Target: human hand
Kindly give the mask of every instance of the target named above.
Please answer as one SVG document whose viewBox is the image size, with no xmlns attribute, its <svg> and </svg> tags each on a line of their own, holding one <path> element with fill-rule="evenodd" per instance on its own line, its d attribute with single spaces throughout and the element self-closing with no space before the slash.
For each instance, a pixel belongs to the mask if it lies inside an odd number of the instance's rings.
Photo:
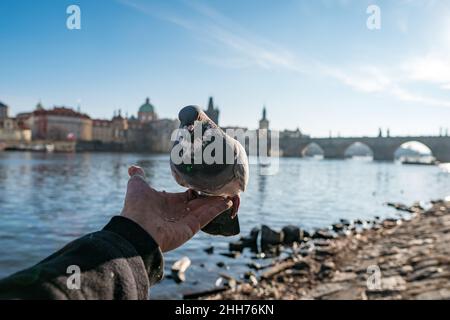
<svg viewBox="0 0 450 320">
<path fill-rule="evenodd" d="M 137 223 L 145 230 L 149 233 L 158 244 L 163 252 L 172 250 L 182 245 L 194 236 L 197 232 L 211 221 L 218 215 L 231 207 L 233 202 L 221 197 L 198 197 L 192 189 L 181 193 L 169 193 L 164 191 L 160 192 L 150 187 L 146 181 L 144 172 L 141 167 L 131 166 L 128 170 L 130 177 L 128 184 L 124 207 L 122 211 L 121 215 L 132 220 Z"/>
</svg>

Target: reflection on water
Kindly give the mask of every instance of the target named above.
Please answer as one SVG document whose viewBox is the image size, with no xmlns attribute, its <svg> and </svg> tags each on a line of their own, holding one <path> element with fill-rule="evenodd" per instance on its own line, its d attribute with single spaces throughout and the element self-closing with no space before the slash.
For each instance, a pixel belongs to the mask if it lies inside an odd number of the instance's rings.
<svg viewBox="0 0 450 320">
<path fill-rule="evenodd" d="M 173 192 L 184 191 L 172 179 L 167 155 L 154 156 L 133 154 L 86 153 L 78 154 L 14 153 L 0 152 L 0 247 L 4 250 L 0 256 L 0 277 L 37 262 L 68 242 L 84 234 L 97 230 L 107 223 L 111 216 L 120 213 L 127 182 L 127 169 L 130 164 L 137 164 L 143 167 L 150 182 L 155 188 Z M 259 176 L 257 165 L 251 166 L 248 190 L 242 195 L 240 218 L 242 233 L 248 233 L 254 226 L 265 224 L 278 228 L 289 223 L 296 224 L 308 229 L 325 226 L 342 218 L 351 219 L 390 215 L 393 210 L 382 205 L 386 201 L 410 202 L 440 198 L 450 195 L 450 175 L 443 170 L 450 167 L 418 166 L 409 166 L 353 160 L 337 161 L 306 159 L 281 159 L 278 174 L 267 176 Z M 191 257 L 192 265 L 187 272 L 187 283 L 178 285 L 167 279 L 152 289 L 152 297 L 174 298 L 187 291 L 208 289 L 221 271 L 236 276 L 247 270 L 245 264 L 250 261 L 250 253 L 235 261 L 217 254 L 228 249 L 228 242 L 237 238 L 213 237 L 199 232 L 194 239 L 184 246 L 166 255 L 166 270 L 177 259 L 185 255 Z M 208 256 L 202 249 L 214 244 L 216 254 Z M 229 267 L 229 271 L 216 266 L 217 261 L 224 261 Z"/>
<path fill-rule="evenodd" d="M 450 163 L 442 163 L 444 164 L 440 164 L 439 166 L 442 170 L 443 171 L 447 173 L 450 173 Z"/>
<path fill-rule="evenodd" d="M 266 197 L 266 193 L 267 177 L 266 175 L 257 175 L 256 177 L 258 180 L 258 190 L 260 202 L 259 203 L 259 208 L 258 206 L 259 212 L 264 206 L 264 201 Z"/>
</svg>

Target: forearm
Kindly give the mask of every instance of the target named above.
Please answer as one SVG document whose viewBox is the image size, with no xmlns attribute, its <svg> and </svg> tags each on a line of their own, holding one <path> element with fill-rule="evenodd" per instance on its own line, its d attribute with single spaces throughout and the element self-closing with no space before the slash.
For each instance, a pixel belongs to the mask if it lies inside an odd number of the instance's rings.
<svg viewBox="0 0 450 320">
<path fill-rule="evenodd" d="M 0 298 L 15 299 L 147 299 L 149 286 L 160 280 L 163 274 L 163 258 L 159 247 L 149 234 L 131 220 L 121 217 L 114 217 L 103 230 L 85 236 L 74 241 L 36 265 L 0 281 Z M 73 273 L 73 270 L 80 270 L 79 276 Z"/>
</svg>

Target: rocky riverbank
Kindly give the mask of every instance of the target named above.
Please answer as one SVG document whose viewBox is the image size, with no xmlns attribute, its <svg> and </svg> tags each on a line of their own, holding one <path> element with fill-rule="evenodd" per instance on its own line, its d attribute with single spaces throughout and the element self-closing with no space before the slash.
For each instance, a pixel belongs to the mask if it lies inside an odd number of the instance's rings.
<svg viewBox="0 0 450 320">
<path fill-rule="evenodd" d="M 260 252 L 254 255 L 268 255 L 277 256 L 273 262 L 267 265 L 249 264 L 250 271 L 236 279 L 223 275 L 227 285 L 209 293 L 185 298 L 224 299 L 450 299 L 450 202 L 442 201 L 434 201 L 431 208 L 426 210 L 417 204 L 410 207 L 399 204 L 387 204 L 396 208 L 401 214 L 400 219 L 393 219 L 366 221 L 351 221 L 342 220 L 328 229 L 318 230 L 311 235 L 293 226 L 289 226 L 278 232 L 264 226 L 262 230 L 254 229 L 248 237 L 244 237 L 237 243 L 230 244 L 230 251 L 235 253 L 248 248 Z M 259 244 L 264 247 L 257 250 L 253 247 Z"/>
</svg>

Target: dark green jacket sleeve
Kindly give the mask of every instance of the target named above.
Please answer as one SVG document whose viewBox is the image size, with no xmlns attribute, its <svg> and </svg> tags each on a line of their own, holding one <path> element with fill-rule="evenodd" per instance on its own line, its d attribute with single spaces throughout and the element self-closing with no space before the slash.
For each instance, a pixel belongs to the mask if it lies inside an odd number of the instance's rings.
<svg viewBox="0 0 450 320">
<path fill-rule="evenodd" d="M 149 287 L 161 279 L 163 275 L 163 259 L 162 254 L 157 244 L 149 234 L 133 221 L 117 215 L 100 231 L 87 235 L 72 242 L 31 268 L 19 272 L 0 281 L 0 298 L 7 299 L 147 299 Z"/>
</svg>

